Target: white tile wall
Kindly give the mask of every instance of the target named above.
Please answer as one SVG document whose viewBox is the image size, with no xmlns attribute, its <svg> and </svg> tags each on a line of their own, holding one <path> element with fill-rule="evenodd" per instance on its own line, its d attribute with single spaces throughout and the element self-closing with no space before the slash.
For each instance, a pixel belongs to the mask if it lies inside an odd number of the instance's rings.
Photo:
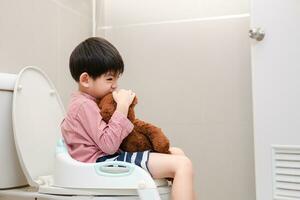
<svg viewBox="0 0 300 200">
<path fill-rule="evenodd" d="M 125 71 L 120 83 L 120 87 L 133 89 L 139 98 L 139 102 L 136 108 L 138 118 L 151 122 L 162 128 L 165 133 L 171 140 L 171 144 L 182 148 L 193 161 L 196 173 L 196 189 L 199 199 L 213 200 L 217 199 L 230 200 L 255 200 L 254 164 L 252 122 L 251 82 L 250 63 L 250 44 L 247 33 L 249 28 L 249 14 L 244 14 L 232 16 L 220 16 L 248 12 L 248 1 L 210 2 L 204 0 L 192 1 L 146 1 L 104 1 L 98 1 L 98 8 L 103 12 L 98 15 L 98 35 L 106 37 L 110 41 L 120 50 L 125 62 Z"/>
<path fill-rule="evenodd" d="M 92 4 L 91 0 L 29 0 L 26 1 L 9 0 L 0 2 L 0 72 L 13 73 L 18 73 L 24 66 L 33 65 L 40 67 L 47 73 L 56 86 L 65 106 L 67 105 L 70 94 L 76 87 L 75 83 L 71 78 L 68 66 L 69 55 L 74 47 L 82 40 L 92 35 Z"/>
<path fill-rule="evenodd" d="M 227 15 L 234 15 L 249 12 L 249 4 L 250 0 L 226 0 L 228 1 L 220 0 L 172 0 L 120 0 L 97 0 L 98 6 L 97 11 L 101 10 L 100 16 L 98 19 L 98 23 L 102 26 L 118 26 L 122 25 L 139 23 L 158 22 L 172 20 L 192 19 L 197 18 L 209 17 Z"/>
</svg>

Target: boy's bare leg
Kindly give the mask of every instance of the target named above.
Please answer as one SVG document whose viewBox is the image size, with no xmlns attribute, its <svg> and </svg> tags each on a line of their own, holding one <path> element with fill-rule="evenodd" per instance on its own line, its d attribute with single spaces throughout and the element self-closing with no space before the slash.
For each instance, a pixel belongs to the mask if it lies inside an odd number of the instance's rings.
<svg viewBox="0 0 300 200">
<path fill-rule="evenodd" d="M 191 161 L 187 157 L 183 155 L 166 154 L 156 153 L 150 153 L 149 157 L 148 166 L 149 169 L 154 178 L 163 178 L 170 177 L 174 178 L 172 188 L 172 200 L 194 200 L 195 198 L 194 194 L 193 177 L 193 169 Z"/>
<path fill-rule="evenodd" d="M 177 147 L 170 147 L 169 150 L 171 153 L 171 154 L 176 155 L 181 155 L 185 156 L 185 154 L 183 150 Z M 195 190 L 194 192 L 193 196 L 194 194 L 194 199 L 197 199 L 196 196 Z M 173 183 L 173 179 L 171 182 Z"/>
</svg>

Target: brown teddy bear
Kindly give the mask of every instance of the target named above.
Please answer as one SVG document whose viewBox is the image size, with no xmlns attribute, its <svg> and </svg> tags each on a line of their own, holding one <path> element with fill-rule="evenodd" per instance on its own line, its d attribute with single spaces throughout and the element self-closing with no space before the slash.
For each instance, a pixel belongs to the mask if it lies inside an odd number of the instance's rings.
<svg viewBox="0 0 300 200">
<path fill-rule="evenodd" d="M 132 132 L 125 138 L 121 144 L 120 148 L 124 151 L 131 152 L 150 150 L 161 153 L 169 153 L 169 141 L 160 128 L 156 127 L 149 123 L 147 123 L 135 118 L 134 108 L 137 103 L 137 97 L 135 97 L 133 101 L 128 110 L 128 119 L 134 124 L 134 128 Z M 112 93 L 109 93 L 101 99 L 99 103 L 100 113 L 104 121 L 108 123 L 115 110 L 117 105 L 113 98 Z"/>
</svg>

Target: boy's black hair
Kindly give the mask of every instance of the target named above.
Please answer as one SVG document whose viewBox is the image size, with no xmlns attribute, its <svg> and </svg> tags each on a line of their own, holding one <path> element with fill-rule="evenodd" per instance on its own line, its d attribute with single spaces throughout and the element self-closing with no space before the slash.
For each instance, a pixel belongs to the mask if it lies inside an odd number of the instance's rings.
<svg viewBox="0 0 300 200">
<path fill-rule="evenodd" d="M 108 72 L 112 72 L 115 76 L 123 73 L 124 69 L 124 64 L 121 56 L 118 51 L 111 43 L 104 39 L 99 37 L 91 37 L 82 42 L 75 48 L 71 54 L 69 62 L 69 67 L 71 74 L 75 81 L 79 82 L 79 78 L 82 73 L 86 72 L 94 79 Z"/>
</svg>

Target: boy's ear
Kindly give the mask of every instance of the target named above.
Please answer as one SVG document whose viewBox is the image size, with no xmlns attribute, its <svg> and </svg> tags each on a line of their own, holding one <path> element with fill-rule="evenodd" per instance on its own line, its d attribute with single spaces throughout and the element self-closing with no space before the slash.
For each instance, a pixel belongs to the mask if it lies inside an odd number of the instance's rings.
<svg viewBox="0 0 300 200">
<path fill-rule="evenodd" d="M 89 81 L 90 77 L 89 77 L 88 73 L 84 72 L 80 75 L 79 80 L 80 85 L 82 85 L 84 87 L 89 87 Z"/>
</svg>

